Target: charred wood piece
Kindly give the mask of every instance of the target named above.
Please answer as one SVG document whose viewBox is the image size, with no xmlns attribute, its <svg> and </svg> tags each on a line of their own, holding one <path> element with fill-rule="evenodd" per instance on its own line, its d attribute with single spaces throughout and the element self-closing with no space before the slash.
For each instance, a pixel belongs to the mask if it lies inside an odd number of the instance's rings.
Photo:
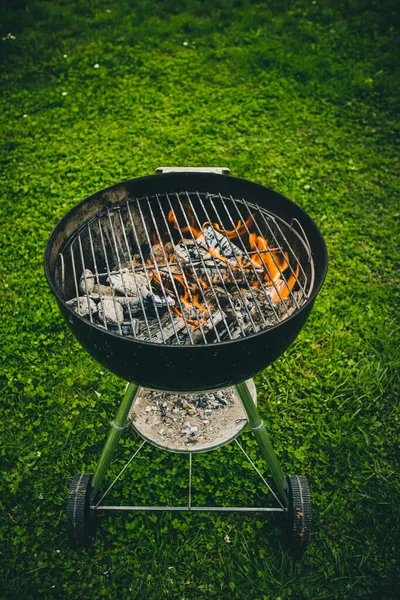
<svg viewBox="0 0 400 600">
<path fill-rule="evenodd" d="M 212 265 L 214 260 L 205 247 L 197 243 L 193 240 L 183 239 L 179 244 L 175 245 L 174 250 L 174 254 L 177 258 L 177 262 L 185 264 L 190 262 L 197 264 L 200 260 L 200 263 L 209 261 L 209 264 Z"/>
<path fill-rule="evenodd" d="M 176 336 L 176 334 L 187 327 L 184 317 L 174 316 L 173 319 L 168 321 L 162 328 L 162 333 L 160 330 L 156 331 L 155 336 L 152 337 L 151 341 L 155 343 L 162 343 L 167 341 L 171 338 Z"/>
<path fill-rule="evenodd" d="M 199 326 L 192 334 L 192 338 L 194 343 L 198 342 L 204 339 L 202 334 L 206 335 L 214 329 L 220 323 L 226 318 L 226 314 L 222 311 L 218 310 L 209 318 L 208 318 L 204 324 Z"/>
<path fill-rule="evenodd" d="M 80 278 L 79 285 L 79 290 L 82 294 L 86 294 L 90 295 L 93 290 L 93 288 L 95 284 L 95 277 L 91 270 L 87 269 L 85 269 L 82 273 Z"/>
<path fill-rule="evenodd" d="M 67 304 L 71 306 L 80 316 L 88 316 L 97 312 L 97 307 L 94 301 L 86 296 L 82 297 L 74 298 L 68 301 L 67 300 Z"/>
<path fill-rule="evenodd" d="M 98 315 L 100 320 L 105 324 L 113 324 L 117 325 L 123 323 L 124 319 L 122 306 L 113 298 L 107 298 L 101 299 L 101 301 L 98 305 Z"/>
<path fill-rule="evenodd" d="M 145 297 L 150 293 L 149 286 L 149 280 L 152 276 L 149 272 L 149 279 L 143 273 L 133 273 L 126 268 L 123 268 L 120 273 L 110 275 L 106 280 L 115 291 L 123 295 L 130 296 Z"/>
<path fill-rule="evenodd" d="M 205 247 L 208 250 L 214 250 L 220 255 L 227 259 L 227 260 L 231 266 L 236 265 L 238 261 L 237 256 L 243 257 L 243 264 L 247 264 L 248 260 L 244 255 L 243 251 L 222 234 L 214 229 L 209 223 L 203 227 L 203 233 L 195 239 L 198 245 Z"/>
<path fill-rule="evenodd" d="M 95 284 L 93 287 L 92 291 L 90 293 L 91 298 L 96 299 L 100 298 L 103 296 L 112 296 L 114 292 L 113 293 L 113 288 L 109 286 L 100 284 L 100 285 Z"/>
<path fill-rule="evenodd" d="M 209 267 L 207 263 L 204 268 L 203 265 L 196 265 L 194 268 L 189 264 L 184 265 L 184 271 L 193 276 L 193 272 L 198 277 L 213 285 L 230 284 L 235 284 L 235 282 L 239 284 L 253 283 L 253 282 L 258 281 L 257 275 L 253 269 L 240 269 L 236 268 L 233 272 L 226 264 L 216 259 Z"/>
</svg>

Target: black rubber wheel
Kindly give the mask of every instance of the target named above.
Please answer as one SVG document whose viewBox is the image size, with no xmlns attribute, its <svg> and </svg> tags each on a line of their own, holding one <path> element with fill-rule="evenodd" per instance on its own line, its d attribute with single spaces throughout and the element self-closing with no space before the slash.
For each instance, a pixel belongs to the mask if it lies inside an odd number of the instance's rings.
<svg viewBox="0 0 400 600">
<path fill-rule="evenodd" d="M 287 535 L 290 550 L 297 551 L 303 550 L 311 541 L 312 519 L 311 500 L 309 486 L 306 477 L 302 476 L 291 476 L 286 478 L 288 489 Z"/>
<path fill-rule="evenodd" d="M 66 507 L 67 525 L 67 531 L 70 545 L 74 547 L 88 547 L 92 542 L 94 537 L 95 527 L 95 519 L 91 516 L 90 503 L 92 474 L 79 474 L 73 476 L 71 480 Z"/>
</svg>

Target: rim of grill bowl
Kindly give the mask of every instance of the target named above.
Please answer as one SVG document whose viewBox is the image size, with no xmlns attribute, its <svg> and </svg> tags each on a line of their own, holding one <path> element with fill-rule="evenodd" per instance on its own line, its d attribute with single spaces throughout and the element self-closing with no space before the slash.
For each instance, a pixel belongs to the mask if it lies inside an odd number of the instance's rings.
<svg viewBox="0 0 400 600">
<path fill-rule="evenodd" d="M 52 275 L 51 288 L 57 290 L 56 298 L 71 315 L 86 324 L 93 327 L 102 333 L 106 333 L 116 338 L 157 347 L 163 346 L 168 347 L 190 348 L 195 347 L 213 347 L 238 342 L 264 334 L 277 328 L 284 323 L 288 323 L 290 320 L 298 315 L 312 302 L 319 290 L 323 282 L 324 276 L 320 282 L 316 282 L 315 275 L 315 268 L 312 256 L 312 248 L 307 247 L 308 239 L 303 239 L 299 233 L 286 221 L 282 217 L 259 205 L 256 201 L 236 198 L 228 198 L 224 197 L 224 200 L 231 200 L 235 202 L 245 202 L 252 208 L 278 221 L 290 230 L 291 234 L 295 236 L 302 245 L 305 253 L 309 255 L 309 259 L 311 263 L 312 276 L 308 285 L 307 297 L 303 300 L 301 305 L 293 310 L 291 314 L 281 319 L 272 325 L 260 326 L 259 330 L 255 332 L 247 334 L 242 333 L 232 339 L 228 339 L 205 342 L 204 339 L 195 343 L 191 341 L 179 343 L 174 335 L 173 342 L 166 341 L 156 342 L 149 339 L 138 338 L 131 335 L 125 335 L 94 322 L 85 316 L 81 315 L 77 312 L 61 297 L 62 293 L 59 285 L 55 283 L 57 267 L 56 268 L 57 258 L 56 260 Z M 72 234 L 69 238 L 64 241 L 59 253 L 63 253 L 77 240 L 80 233 L 87 228 L 90 224 L 99 220 L 108 212 L 102 211 L 93 217 L 83 222 Z M 148 201 L 156 196 L 152 194 L 151 196 L 146 196 L 131 198 L 126 198 L 125 202 L 131 204 L 144 199 Z M 122 202 L 118 202 L 111 207 L 111 211 L 120 209 Z M 196 192 L 171 192 L 171 195 L 176 194 L 187 193 L 191 194 Z M 305 268 L 304 257 L 299 263 Z M 209 192 L 213 197 L 219 194 Z M 88 297 L 88 294 L 82 293 L 82 296 Z M 293 238 L 291 238 L 289 243 L 293 243 Z M 305 213 L 308 219 L 313 220 Z M 142 316 L 140 321 L 145 322 Z M 151 231 L 147 232 L 151 237 Z M 52 238 L 53 233 L 50 238 L 49 243 Z M 121 268 L 125 268 L 125 266 L 121 265 Z M 118 295 L 114 297 L 118 300 Z M 170 192 L 164 192 L 166 195 Z M 89 198 L 81 202 L 91 199 Z M 96 279 L 96 283 L 100 282 Z"/>
</svg>

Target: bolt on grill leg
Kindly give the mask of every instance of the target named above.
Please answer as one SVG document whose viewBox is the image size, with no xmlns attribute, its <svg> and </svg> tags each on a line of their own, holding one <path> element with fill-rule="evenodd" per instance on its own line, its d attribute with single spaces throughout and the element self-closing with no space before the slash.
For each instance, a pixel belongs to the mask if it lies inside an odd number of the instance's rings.
<svg viewBox="0 0 400 600">
<path fill-rule="evenodd" d="M 130 382 L 127 386 L 124 397 L 117 413 L 116 417 L 111 426 L 106 443 L 104 447 L 93 476 L 92 483 L 93 488 L 91 496 L 94 498 L 100 487 L 103 481 L 108 468 L 110 464 L 116 448 L 123 431 L 126 427 L 128 422 L 127 419 L 129 412 L 139 388 L 139 386 Z"/>
<path fill-rule="evenodd" d="M 250 429 L 252 430 L 257 441 L 263 457 L 266 461 L 271 472 L 274 481 L 282 498 L 287 506 L 288 501 L 286 487 L 285 483 L 286 479 L 277 457 L 275 453 L 256 405 L 254 403 L 246 382 L 245 381 L 235 386 L 240 397 L 249 420 Z"/>
</svg>

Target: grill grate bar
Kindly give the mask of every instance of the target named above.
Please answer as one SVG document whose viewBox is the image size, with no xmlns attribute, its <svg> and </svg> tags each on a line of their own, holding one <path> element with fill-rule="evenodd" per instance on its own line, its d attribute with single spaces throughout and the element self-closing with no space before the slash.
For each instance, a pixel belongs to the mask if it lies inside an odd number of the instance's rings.
<svg viewBox="0 0 400 600">
<path fill-rule="evenodd" d="M 160 286 L 165 299 L 168 295 L 167 293 L 156 261 L 151 242 L 146 225 L 141 206 L 140 201 L 138 201 L 137 204 L 141 218 L 147 242 L 149 246 L 150 251 L 150 255 L 154 265 L 159 279 Z M 167 308 L 171 322 L 174 333 L 178 344 L 180 344 L 179 336 L 176 328 L 175 323 L 171 309 L 167 302 Z M 162 337 L 165 344 L 165 337 L 164 332 L 162 327 Z M 188 329 L 190 340 L 193 344 L 193 339 L 191 338 L 191 334 Z M 155 311 L 158 315 L 158 309 L 155 306 Z M 148 205 L 150 199 L 146 198 Z M 187 322 L 185 321 L 187 327 Z"/>
<path fill-rule="evenodd" d="M 106 264 L 106 268 L 109 278 L 110 276 L 110 270 L 107 252 L 106 251 L 105 240 L 104 242 L 103 228 L 101 224 L 101 220 L 98 220 L 99 230 L 100 237 L 104 255 Z M 115 294 L 113 287 L 111 290 L 112 294 L 111 296 L 113 300 L 113 302 L 115 313 L 117 313 Z M 106 316 L 104 314 L 104 324 L 107 329 L 108 329 Z M 118 326 L 119 332 L 122 336 L 122 329 L 120 324 L 118 322 Z"/>
<path fill-rule="evenodd" d="M 281 279 L 282 279 L 289 290 L 289 294 L 296 305 L 297 308 L 298 306 L 297 302 L 289 287 L 285 275 L 272 252 L 270 255 L 274 264 L 278 271 Z M 279 288 L 270 273 L 269 273 L 273 287 L 279 298 L 288 316 L 290 314 L 289 310 L 284 298 L 282 297 L 281 292 Z M 283 249 L 281 245 L 269 226 L 269 225 L 264 216 L 263 217 L 268 225 L 269 230 L 274 242 L 277 246 L 281 256 L 285 256 Z M 260 236 L 264 237 L 260 229 L 256 220 L 255 221 L 255 225 Z M 288 263 L 290 267 L 290 259 Z"/>
<path fill-rule="evenodd" d="M 103 299 L 103 295 L 101 291 L 100 285 L 100 281 L 97 264 L 96 256 L 93 242 L 92 233 L 90 225 L 90 223 L 88 223 L 88 234 L 91 250 L 93 260 L 95 280 L 99 288 L 99 295 L 100 303 L 102 308 L 103 314 L 105 313 Z M 107 329 L 107 324 L 105 321 L 105 326 Z M 88 293 L 87 296 L 88 298 Z"/>
<path fill-rule="evenodd" d="M 258 282 L 259 283 L 270 306 L 274 314 L 275 318 L 279 320 L 278 316 L 271 302 L 260 278 L 260 276 L 252 261 L 250 259 L 250 264 Z M 259 304 L 254 295 L 254 292 L 251 285 L 249 285 L 247 278 L 245 275 L 247 285 L 249 288 L 251 295 L 261 317 L 265 325 L 267 323 L 262 310 Z M 218 196 L 219 197 L 226 212 L 233 228 L 237 231 L 234 222 L 221 195 L 220 193 Z M 239 234 L 237 237 L 241 245 L 244 252 L 245 257 L 249 259 L 249 254 L 246 248 L 242 238 Z M 212 204 L 217 215 L 221 222 L 222 221 L 217 211 L 211 198 L 210 197 L 211 204 Z M 243 273 L 245 272 L 239 261 L 239 265 Z M 247 232 L 248 230 L 247 226 L 244 221 L 244 223 Z M 224 228 L 225 234 L 227 230 Z"/>
<path fill-rule="evenodd" d="M 121 211 L 118 211 L 120 219 L 121 227 L 124 240 L 129 259 L 129 262 L 132 267 L 134 281 L 137 288 L 139 289 L 136 272 L 133 268 L 133 261 L 132 252 L 128 240 L 123 217 L 122 219 Z M 146 313 L 143 299 L 142 294 L 139 294 L 139 300 L 142 311 L 145 318 L 145 321 L 148 333 L 151 339 L 151 332 Z M 129 309 L 129 312 L 133 334 L 135 334 L 135 327 L 132 320 L 131 310 Z M 126 299 L 129 300 L 129 299 L 126 295 Z M 129 303 L 127 307 L 129 308 Z"/>
<path fill-rule="evenodd" d="M 70 251 L 72 268 L 74 285 L 75 287 L 75 293 L 76 301 L 78 302 L 79 295 L 79 291 L 77 279 L 75 261 L 74 253 L 74 249 L 73 248 L 74 244 L 71 244 Z M 79 312 L 79 306 L 78 308 L 78 314 Z"/>
<path fill-rule="evenodd" d="M 254 295 L 254 292 L 249 282 L 245 271 L 242 265 L 240 259 L 238 262 L 240 272 L 241 272 L 248 289 L 255 305 L 265 325 L 268 323 L 265 318 L 262 310 L 259 304 Z M 207 196 L 220 222 L 223 223 L 223 222 L 212 199 L 212 196 Z M 248 258 L 247 250 L 240 235 L 238 235 L 238 240 L 241 244 L 243 248 L 245 257 Z M 251 266 L 256 278 L 260 281 L 257 271 L 252 261 L 250 261 Z M 228 235 L 225 227 L 223 225 L 223 229 L 226 235 L 229 244 L 233 252 L 233 246 Z M 232 219 L 230 217 L 231 224 L 233 228 L 237 231 L 236 227 Z M 226 209 L 225 203 L 222 197 L 223 196 L 219 196 L 225 209 Z M 251 319 L 253 323 L 253 319 L 251 318 Z"/>
<path fill-rule="evenodd" d="M 154 215 L 149 202 L 149 208 L 155 229 L 159 244 L 162 249 L 163 254 L 165 261 L 165 265 L 162 265 L 167 268 L 168 274 L 174 289 L 175 294 L 179 307 L 182 317 L 185 323 L 185 328 L 187 332 L 192 343 L 193 343 L 193 340 L 190 329 L 185 312 L 185 310 L 182 304 L 180 295 L 178 292 L 175 280 L 172 273 L 170 265 L 168 261 L 167 257 L 159 230 L 154 217 Z M 185 274 L 182 269 L 181 269 L 184 280 L 189 293 L 190 298 L 192 298 L 191 294 Z M 157 274 L 161 282 L 161 277 L 159 269 L 161 265 L 158 265 Z M 155 266 L 157 264 L 152 250 L 151 250 Z M 203 338 L 206 343 L 205 337 L 203 333 Z M 159 197 L 156 195 L 157 201 Z M 172 243 L 174 241 L 171 239 Z"/>
<path fill-rule="evenodd" d="M 233 282 L 238 293 L 240 303 L 243 307 L 255 331 L 258 331 L 258 327 L 255 323 L 252 316 L 247 304 L 243 299 L 241 293 L 240 288 L 236 280 L 234 271 L 228 261 L 227 266 L 229 271 L 232 276 Z M 202 200 L 198 194 L 199 201 L 210 224 L 213 223 L 206 208 Z M 247 277 L 242 268 L 239 261 L 238 263 L 242 272 L 242 276 L 244 276 L 244 281 L 247 285 L 250 291 L 250 286 L 248 282 Z M 228 237 L 229 244 L 232 250 L 233 248 L 231 243 Z M 220 220 L 222 228 L 224 226 Z M 258 303 L 255 305 L 259 308 Z M 240 319 L 238 319 L 238 323 L 240 323 Z M 224 230 L 226 232 L 225 227 Z"/>
<path fill-rule="evenodd" d="M 143 265 L 145 265 L 145 261 L 142 250 L 141 245 L 139 241 L 136 228 L 132 214 L 130 204 L 128 200 L 126 203 L 128 212 L 130 219 L 132 231 L 139 254 Z M 155 310 L 157 320 L 161 334 L 162 340 L 165 344 L 165 338 L 162 325 L 159 314 L 157 310 Z M 152 335 L 150 332 L 150 327 L 148 321 L 147 311 L 143 308 L 143 314 L 146 321 L 147 327 L 149 332 L 150 340 L 152 342 Z M 145 268 L 144 272 L 150 289 L 151 287 L 151 281 L 148 274 L 148 270 Z M 146 228 L 144 224 L 145 232 Z M 142 218 L 143 221 L 143 215 Z"/>
<path fill-rule="evenodd" d="M 199 253 L 199 259 L 209 286 L 213 293 L 213 295 L 219 311 L 224 314 L 216 292 L 203 257 L 200 251 Z M 226 297 L 233 311 L 234 307 L 224 281 L 221 275 L 217 264 L 215 258 L 211 256 L 214 265 L 220 277 L 223 288 L 226 294 Z M 190 226 L 186 213 L 181 204 L 181 207 L 187 227 L 190 232 L 190 236 L 193 242 L 195 242 L 195 238 L 191 227 Z M 191 202 L 188 192 L 186 192 L 186 197 L 192 209 L 193 214 L 200 228 L 200 222 Z M 230 339 L 233 339 L 230 329 L 225 316 L 223 320 L 227 334 Z M 192 270 L 195 265 L 194 261 L 191 260 Z M 241 331 L 244 335 L 244 330 L 241 325 Z M 172 210 L 171 201 L 170 203 L 171 208 Z M 178 226 L 179 228 L 179 223 L 177 221 Z M 179 198 L 178 194 L 175 195 L 178 197 Z"/>
<path fill-rule="evenodd" d="M 220 304 L 216 293 L 202 256 L 200 251 L 198 251 L 199 259 L 204 271 L 209 286 L 213 293 L 219 311 L 224 314 Z M 195 238 L 193 232 L 191 228 L 185 211 L 178 194 L 174 195 L 178 201 L 181 210 L 192 241 L 195 242 Z M 194 277 L 198 286 L 202 287 L 196 272 L 194 263 L 189 252 L 188 254 L 189 260 Z M 177 226 L 181 239 L 184 239 L 184 235 L 177 219 L 176 222 Z M 229 337 L 230 335 L 229 326 L 224 315 L 223 321 Z M 167 193 L 167 199 L 169 203 L 170 209 L 173 210 L 171 200 Z M 217 329 L 215 329 L 216 336 L 218 336 L 218 341 L 220 341 L 219 333 Z M 169 227 L 169 231 L 171 235 L 171 231 Z"/>
<path fill-rule="evenodd" d="M 295 218 L 291 220 L 290 225 L 293 231 L 296 231 L 293 225 L 297 225 L 300 230 L 301 234 L 299 237 L 303 244 L 306 250 L 308 259 L 308 263 L 310 267 L 311 272 L 310 277 L 310 283 L 308 287 L 308 293 L 306 290 L 308 282 L 307 276 L 303 268 L 301 261 L 298 261 L 305 280 L 303 293 L 305 298 L 308 298 L 313 288 L 314 282 L 315 271 L 314 270 L 314 264 L 312 260 L 312 252 L 310 244 L 304 229 L 299 221 Z M 289 242 L 287 241 L 288 245 L 290 246 Z"/>
<path fill-rule="evenodd" d="M 200 263 L 204 271 L 205 276 L 208 284 L 212 293 L 218 309 L 222 315 L 224 314 L 217 294 L 212 283 L 208 270 L 205 264 L 204 259 L 201 252 L 198 252 L 199 258 Z M 183 212 L 186 224 L 190 232 L 192 240 L 195 241 L 192 229 L 190 227 L 187 217 L 186 213 L 183 209 Z M 232 339 L 231 331 L 224 315 L 223 322 L 227 333 L 229 338 Z M 196 262 L 192 260 L 189 253 L 188 255 L 192 270 L 195 275 L 197 280 L 196 269 L 195 271 Z M 220 340 L 219 335 L 217 330 L 214 331 L 218 337 L 218 341 Z M 190 201 L 189 195 L 186 191 L 186 198 Z M 192 209 L 196 219 L 197 217 L 196 212 Z M 224 289 L 228 294 L 225 284 Z M 215 260 L 213 256 L 213 261 L 215 265 Z M 172 210 L 171 202 L 169 201 L 170 205 Z"/>
<path fill-rule="evenodd" d="M 286 303 L 282 297 L 280 291 L 279 286 L 277 286 L 271 274 L 267 268 L 273 287 L 279 298 L 288 316 L 290 314 Z M 269 255 L 278 271 L 281 279 L 282 279 L 288 288 L 286 278 L 282 270 L 276 260 L 274 253 L 270 252 Z M 270 229 L 270 231 L 277 248 L 279 251 L 281 256 L 284 256 L 284 252 L 279 242 Z M 276 315 L 276 311 L 266 290 L 263 285 L 264 295 L 268 296 L 269 303 L 273 310 Z M 256 219 L 253 221 L 258 232 L 261 237 L 264 237 L 259 227 Z M 239 213 L 243 217 L 240 211 L 237 206 L 237 203 L 231 198 Z M 298 307 L 295 299 L 292 295 L 290 290 L 290 294 L 296 305 Z M 263 260 L 256 245 L 256 247 L 261 260 Z M 250 210 L 247 206 L 249 215 L 253 215 Z M 244 223 L 247 231 L 249 232 L 244 219 Z M 288 263 L 290 267 L 290 259 Z M 280 320 L 278 316 L 278 320 Z"/>
<path fill-rule="evenodd" d="M 169 236 L 169 241 L 173 244 L 174 240 L 172 234 L 168 221 L 166 218 L 160 202 L 159 195 L 156 195 L 157 200 L 163 219 L 167 232 Z M 212 319 L 212 315 L 204 293 L 203 287 L 197 277 L 195 276 L 197 286 L 199 289 L 204 303 L 210 319 Z M 186 277 L 185 271 L 178 256 L 176 255 L 177 260 L 177 264 L 184 278 L 188 291 L 190 297 L 192 298 L 191 290 L 189 288 L 188 283 Z M 199 327 L 203 340 L 207 343 L 207 341 L 201 324 Z M 172 206 L 168 194 L 166 194 L 167 199 L 172 211 Z M 218 341 L 221 341 L 218 332 L 216 331 Z M 183 234 L 179 227 L 180 234 L 183 240 Z M 194 274 L 195 274 L 195 270 L 192 270 Z M 189 257 L 191 262 L 190 255 Z"/>
<path fill-rule="evenodd" d="M 255 270 L 257 276 L 257 280 L 264 295 L 268 303 L 269 307 L 273 313 L 275 318 L 279 321 L 279 317 L 268 293 L 259 275 Z M 270 250 L 260 251 L 257 246 L 255 252 L 247 252 L 248 256 L 257 255 L 263 263 L 262 254 L 271 254 Z M 247 225 L 246 220 L 241 213 L 232 197 L 230 197 L 234 204 L 243 221 L 244 226 L 248 235 L 250 236 L 250 232 Z M 253 218 L 253 213 L 249 212 L 249 216 L 251 216 L 254 223 L 257 221 Z M 230 214 L 224 202 L 225 208 L 229 216 Z M 243 241 L 241 240 L 244 250 L 246 250 Z"/>
<path fill-rule="evenodd" d="M 220 269 L 223 265 L 219 265 L 214 256 L 211 254 L 211 259 L 221 281 L 222 286 L 226 294 L 226 297 L 233 312 L 235 309 L 234 305 L 232 301 L 231 295 L 226 286 L 225 281 L 221 273 Z M 192 202 L 188 193 L 185 194 L 189 203 L 199 229 L 201 229 L 201 224 Z M 238 324 L 241 331 L 242 335 L 245 335 L 245 330 L 241 321 L 239 319 Z M 202 264 L 204 267 L 207 274 L 208 280 L 212 288 L 214 287 L 208 274 L 207 269 L 205 265 L 203 259 Z M 186 214 L 185 215 L 185 219 L 191 233 L 192 238 L 195 242 L 195 238 L 189 224 Z M 228 325 L 225 320 L 226 326 L 230 339 L 233 339 L 231 333 L 230 329 Z M 199 199 L 199 195 L 200 194 L 196 193 L 197 199 Z M 224 265 L 224 268 L 229 268 L 226 266 Z M 219 301 L 217 300 L 219 306 Z"/>
<path fill-rule="evenodd" d="M 306 286 L 308 281 L 307 276 L 303 268 L 302 262 L 300 261 L 287 238 L 284 233 L 279 223 L 279 220 L 273 215 L 269 215 L 273 221 L 284 241 L 288 249 L 292 254 L 295 259 L 298 266 L 304 278 L 305 283 L 303 284 Z M 282 248 L 272 230 L 268 221 L 265 216 L 264 211 L 260 211 L 261 216 L 264 222 L 271 234 L 274 240 L 278 243 L 280 248 Z M 296 282 L 299 286 L 305 297 L 307 296 L 305 289 L 296 275 L 289 261 L 289 267 Z M 250 210 L 248 202 L 244 199 L 241 200 L 246 207 L 249 212 Z M 292 298 L 295 302 L 298 309 L 300 307 L 294 297 Z M 306 246 L 308 253 L 308 240 Z M 259 228 L 256 222 L 257 227 L 259 231 Z"/>
<path fill-rule="evenodd" d="M 91 322 L 120 335 L 160 344 L 185 345 L 206 344 L 242 338 L 277 325 L 303 306 L 313 290 L 315 270 L 309 243 L 301 224 L 294 218 L 290 223 L 252 201 L 223 195 L 217 191 L 201 192 L 193 190 L 157 194 L 126 199 L 117 205 L 105 207 L 104 211 L 84 223 L 67 242 L 59 256 L 57 264 L 59 285 L 66 302 L 73 303 L 74 310 Z M 85 296 L 85 305 L 78 301 Z M 117 316 L 112 314 L 112 303 Z"/>
<path fill-rule="evenodd" d="M 123 286 L 125 298 L 128 298 L 127 290 L 125 284 L 124 279 L 122 276 L 122 269 L 123 269 L 120 257 L 120 253 L 118 249 L 117 237 L 116 236 L 112 217 L 109 209 L 107 209 L 107 212 L 111 230 L 114 247 L 119 269 L 119 273 L 121 274 L 121 281 Z M 132 328 L 132 332 L 136 331 L 135 330 L 134 322 L 133 320 L 131 308 L 128 303 L 127 306 L 130 322 Z M 115 305 L 115 295 L 114 297 L 114 307 Z M 120 211 L 116 211 L 119 213 L 120 215 Z M 121 250 L 123 252 L 122 247 Z"/>
</svg>

